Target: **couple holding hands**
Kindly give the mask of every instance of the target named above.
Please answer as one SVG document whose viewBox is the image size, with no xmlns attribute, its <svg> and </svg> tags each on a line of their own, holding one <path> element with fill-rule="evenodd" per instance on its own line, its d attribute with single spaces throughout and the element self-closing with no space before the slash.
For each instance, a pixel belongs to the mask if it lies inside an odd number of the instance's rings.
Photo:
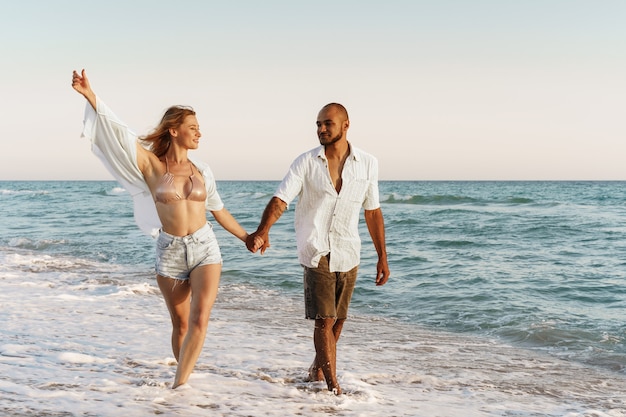
<svg viewBox="0 0 626 417">
<path fill-rule="evenodd" d="M 215 179 L 208 165 L 189 157 L 187 152 L 198 148 L 201 133 L 195 111 L 191 107 L 174 106 L 167 109 L 158 126 L 146 136 L 138 137 L 119 119 L 93 91 L 84 70 L 72 73 L 72 87 L 87 100 L 83 133 L 92 143 L 92 150 L 114 177 L 132 195 L 136 222 L 143 231 L 156 239 L 156 279 L 170 314 L 172 325 L 171 345 L 178 364 L 172 389 L 186 383 L 202 350 L 212 309 L 217 296 L 222 264 L 220 249 L 211 225 L 206 216 L 207 210 L 223 228 L 245 243 L 249 251 L 263 254 L 270 245 L 269 230 L 296 197 L 295 219 L 298 259 L 304 270 L 305 317 L 316 321 L 313 336 L 316 356 L 309 370 L 310 381 L 326 381 L 328 390 L 339 396 L 342 392 L 336 373 L 337 343 L 344 324 L 357 276 L 361 244 L 358 228 L 361 207 L 378 257 L 375 285 L 384 285 L 389 277 L 383 218 L 379 200 L 377 159 L 348 143 L 347 134 L 350 123 L 346 109 L 341 104 L 331 103 L 321 109 L 317 118 L 317 133 L 320 145 L 296 158 L 265 209 L 256 232 L 248 234 L 225 207 L 217 191 Z"/>
</svg>

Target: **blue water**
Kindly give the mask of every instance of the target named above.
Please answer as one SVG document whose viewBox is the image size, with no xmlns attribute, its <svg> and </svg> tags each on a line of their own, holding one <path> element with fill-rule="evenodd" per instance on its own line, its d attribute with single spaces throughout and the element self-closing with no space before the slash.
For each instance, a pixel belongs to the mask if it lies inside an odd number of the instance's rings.
<svg viewBox="0 0 626 417">
<path fill-rule="evenodd" d="M 352 304 L 353 312 L 400 320 L 418 326 L 497 339 L 521 347 L 538 350 L 570 360 L 626 374 L 626 203 L 626 182 L 416 182 L 380 182 L 382 209 L 385 217 L 391 279 L 382 289 L 373 285 L 376 256 L 363 223 L 363 255 L 358 284 Z M 138 276 L 153 274 L 154 243 L 134 226 L 130 197 L 114 182 L 50 182 L 0 182 L 0 251 L 31 251 L 136 267 Z M 247 253 L 240 242 L 216 226 L 224 258 L 224 282 L 237 282 L 275 289 L 297 297 L 301 292 L 301 269 L 296 260 L 292 209 L 288 210 L 270 232 L 271 247 L 264 257 Z M 231 212 L 247 230 L 254 230 L 278 182 L 222 182 L 218 183 L 220 194 Z"/>
<path fill-rule="evenodd" d="M 543 350 L 573 360 L 605 367 L 624 373 L 626 369 L 626 326 L 624 322 L 626 303 L 626 184 L 620 182 L 394 182 L 382 184 L 383 208 L 388 220 L 388 242 L 397 285 L 392 285 L 384 313 L 410 322 L 451 331 L 498 337 L 516 345 Z M 369 304 L 365 293 L 361 304 Z"/>
</svg>

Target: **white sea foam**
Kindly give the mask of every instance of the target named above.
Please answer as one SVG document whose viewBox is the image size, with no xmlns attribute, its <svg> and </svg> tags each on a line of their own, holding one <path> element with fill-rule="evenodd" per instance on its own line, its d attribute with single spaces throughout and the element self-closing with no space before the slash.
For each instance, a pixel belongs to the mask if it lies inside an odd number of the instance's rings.
<svg viewBox="0 0 626 417">
<path fill-rule="evenodd" d="M 5 195 L 9 196 L 14 195 L 41 195 L 50 194 L 45 190 L 31 190 L 23 189 L 25 190 L 5 189 L 0 189 L 0 195 Z"/>
<path fill-rule="evenodd" d="M 0 319 L 3 324 L 0 348 L 0 415 L 74 415 L 110 416 L 162 414 L 170 416 L 280 416 L 303 415 L 360 416 L 521 416 L 614 417 L 626 415 L 626 408 L 621 401 L 626 390 L 626 378 L 496 342 L 415 328 L 395 321 L 366 316 L 352 316 L 347 323 L 339 347 L 339 380 L 346 394 L 337 398 L 326 390 L 323 383 L 307 383 L 304 378 L 313 353 L 311 323 L 303 319 L 301 301 L 270 290 L 239 284 L 230 286 L 225 278 L 214 310 L 204 350 L 186 388 L 171 390 L 176 365 L 169 347 L 169 324 L 166 310 L 153 280 L 128 282 L 111 281 L 106 275 L 92 276 L 89 286 L 83 280 L 59 279 L 63 271 L 25 273 L 25 281 L 38 284 L 26 287 L 20 282 L 0 276 Z"/>
<path fill-rule="evenodd" d="M 107 195 L 124 195 L 128 194 L 126 190 L 124 188 L 120 187 L 113 187 L 111 190 L 107 191 Z"/>
</svg>

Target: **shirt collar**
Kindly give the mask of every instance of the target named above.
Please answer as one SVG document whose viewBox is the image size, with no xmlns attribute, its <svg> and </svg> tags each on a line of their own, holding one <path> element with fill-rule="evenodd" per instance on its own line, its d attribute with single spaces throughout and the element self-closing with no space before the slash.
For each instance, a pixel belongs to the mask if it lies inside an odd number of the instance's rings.
<svg viewBox="0 0 626 417">
<path fill-rule="evenodd" d="M 350 142 L 349 141 L 349 146 L 350 152 L 347 159 L 350 159 L 355 161 L 359 161 L 361 160 L 361 156 L 358 150 L 354 148 Z M 322 145 L 318 147 L 317 156 L 317 157 L 323 159 L 321 160 L 326 160 L 325 149 L 323 145 Z"/>
</svg>

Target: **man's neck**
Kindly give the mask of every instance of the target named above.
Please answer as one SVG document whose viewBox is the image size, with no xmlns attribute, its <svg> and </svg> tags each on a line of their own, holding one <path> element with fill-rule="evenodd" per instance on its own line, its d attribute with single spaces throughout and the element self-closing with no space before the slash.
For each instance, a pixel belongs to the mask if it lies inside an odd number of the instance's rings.
<svg viewBox="0 0 626 417">
<path fill-rule="evenodd" d="M 325 146 L 325 154 L 328 159 L 337 159 L 341 160 L 346 158 L 350 151 L 350 146 L 348 141 L 344 138 L 336 142 L 331 145 Z"/>
</svg>

